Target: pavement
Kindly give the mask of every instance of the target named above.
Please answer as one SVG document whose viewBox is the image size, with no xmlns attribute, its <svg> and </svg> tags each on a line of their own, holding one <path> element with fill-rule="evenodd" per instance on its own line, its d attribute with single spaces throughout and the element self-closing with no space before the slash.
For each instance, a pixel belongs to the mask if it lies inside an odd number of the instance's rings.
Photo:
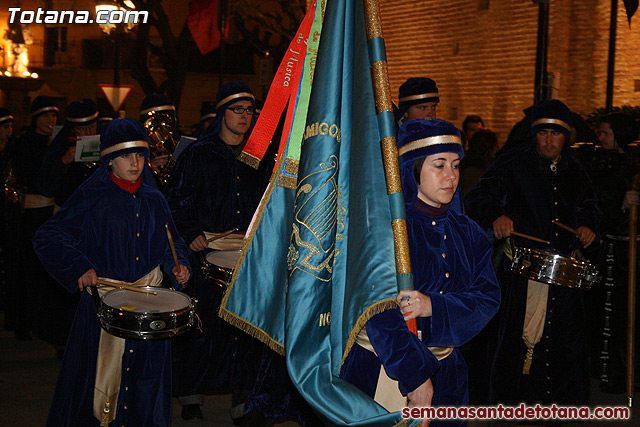
<svg viewBox="0 0 640 427">
<path fill-rule="evenodd" d="M 52 346 L 36 338 L 28 341 L 17 341 L 13 333 L 4 330 L 4 314 L 0 311 L 0 427 L 29 427 L 44 426 L 60 365 L 56 352 Z M 207 395 L 202 410 L 205 420 L 189 421 L 181 420 L 180 413 L 181 407 L 174 398 L 171 427 L 233 427 L 229 414 L 231 394 Z M 592 380 L 590 406 L 626 406 L 627 399 L 624 394 L 607 394 L 600 392 L 596 381 Z M 640 409 L 632 412 L 632 419 L 628 421 L 592 421 L 579 423 L 563 424 L 567 426 L 599 426 L 624 427 L 629 426 L 640 427 Z M 490 423 L 472 422 L 469 426 L 502 427 L 515 427 L 516 423 L 494 422 Z M 286 420 L 273 425 L 277 427 L 299 427 L 299 423 L 290 420 Z M 636 406 L 640 397 L 636 395 Z M 521 424 L 531 426 L 540 424 Z"/>
<path fill-rule="evenodd" d="M 0 427 L 37 427 L 45 425 L 60 366 L 55 349 L 47 343 L 34 337 L 28 341 L 16 341 L 13 332 L 4 330 L 4 313 L 0 311 Z M 185 421 L 180 417 L 181 407 L 175 398 L 173 400 L 171 427 L 233 427 L 229 412 L 231 405 L 231 394 L 219 394 L 217 395 L 207 395 L 202 409 L 204 420 Z M 298 422 L 286 420 L 273 425 L 277 427 L 300 427 Z"/>
</svg>

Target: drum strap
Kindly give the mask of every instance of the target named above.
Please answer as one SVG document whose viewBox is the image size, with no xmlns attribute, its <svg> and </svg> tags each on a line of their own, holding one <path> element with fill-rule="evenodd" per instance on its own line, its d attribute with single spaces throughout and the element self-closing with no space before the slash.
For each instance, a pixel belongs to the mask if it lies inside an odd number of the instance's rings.
<svg viewBox="0 0 640 427">
<path fill-rule="evenodd" d="M 539 282 L 529 279 L 527 283 L 527 296 L 522 338 L 527 348 L 523 365 L 523 375 L 528 375 L 530 372 L 534 347 L 540 341 L 543 331 L 547 308 L 548 291 L 549 287 L 547 284 Z M 511 243 L 504 245 L 504 253 L 511 260 L 513 255 Z"/>
<path fill-rule="evenodd" d="M 96 373 L 93 406 L 93 414 L 101 423 L 101 427 L 106 427 L 114 419 L 116 414 L 118 394 L 120 386 L 122 363 L 122 359 L 125 349 L 125 339 L 110 334 L 101 328 L 100 338 L 96 368 Z M 115 283 L 122 283 L 126 285 L 139 287 L 146 286 L 160 286 L 162 281 L 162 273 L 158 265 L 154 270 L 133 283 L 124 282 L 107 278 L 99 278 Z M 101 285 L 98 289 L 100 297 L 113 288 Z"/>
<path fill-rule="evenodd" d="M 381 364 L 376 390 L 374 397 L 375 401 L 390 412 L 394 412 L 399 411 L 406 407 L 408 403 L 406 397 L 399 391 L 398 380 L 389 377 L 385 370 L 383 365 Z M 356 338 L 356 343 L 365 349 L 377 355 L 368 337 L 365 326 L 360 332 Z M 453 352 L 454 347 L 427 347 L 435 355 L 438 360 L 442 360 L 448 356 Z"/>
</svg>

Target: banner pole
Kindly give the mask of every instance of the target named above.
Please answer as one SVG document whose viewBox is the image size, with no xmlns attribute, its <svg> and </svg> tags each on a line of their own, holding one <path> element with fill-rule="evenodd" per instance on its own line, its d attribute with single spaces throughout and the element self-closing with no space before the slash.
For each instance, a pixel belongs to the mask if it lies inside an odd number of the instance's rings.
<svg viewBox="0 0 640 427">
<path fill-rule="evenodd" d="M 398 290 L 414 290 L 410 258 L 404 201 L 399 164 L 396 134 L 397 134 L 388 78 L 386 54 L 379 13 L 379 5 L 377 0 L 363 0 L 367 38 L 367 45 L 369 54 L 376 111 L 381 138 L 381 148 L 392 219 L 391 224 L 393 231 Z M 416 320 L 412 319 L 406 322 L 410 330 L 417 335 L 417 327 Z"/>
</svg>

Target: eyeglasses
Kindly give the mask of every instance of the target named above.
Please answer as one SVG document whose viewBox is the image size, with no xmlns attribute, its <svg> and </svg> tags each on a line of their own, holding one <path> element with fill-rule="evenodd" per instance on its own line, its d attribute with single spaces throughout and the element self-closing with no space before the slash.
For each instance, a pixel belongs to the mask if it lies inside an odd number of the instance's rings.
<svg viewBox="0 0 640 427">
<path fill-rule="evenodd" d="M 236 107 L 230 107 L 227 109 L 233 111 L 233 113 L 240 115 L 244 113 L 246 111 L 248 115 L 252 115 L 254 112 L 254 108 L 250 106 L 250 107 L 234 106 Z"/>
</svg>

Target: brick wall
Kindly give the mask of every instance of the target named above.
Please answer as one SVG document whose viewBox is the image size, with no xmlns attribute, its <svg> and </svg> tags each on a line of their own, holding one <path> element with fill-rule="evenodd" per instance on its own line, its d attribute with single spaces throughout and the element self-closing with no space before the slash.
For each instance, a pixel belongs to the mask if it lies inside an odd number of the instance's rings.
<svg viewBox="0 0 640 427">
<path fill-rule="evenodd" d="M 408 78 L 414 76 L 427 76 L 436 80 L 441 94 L 438 117 L 452 122 L 460 127 L 466 115 L 475 114 L 482 116 L 487 126 L 498 132 L 501 143 L 505 140 L 512 125 L 523 117 L 522 110 L 533 103 L 537 32 L 538 6 L 529 0 L 381 0 L 380 7 L 388 58 L 391 90 L 396 101 L 399 86 Z M 587 113 L 605 104 L 610 4 L 610 0 L 551 0 L 549 25 L 548 70 L 554 74 L 554 95 L 579 113 Z M 623 4 L 619 1 L 614 105 L 640 104 L 640 92 L 635 92 L 635 80 L 640 80 L 640 11 L 629 30 Z"/>
</svg>

